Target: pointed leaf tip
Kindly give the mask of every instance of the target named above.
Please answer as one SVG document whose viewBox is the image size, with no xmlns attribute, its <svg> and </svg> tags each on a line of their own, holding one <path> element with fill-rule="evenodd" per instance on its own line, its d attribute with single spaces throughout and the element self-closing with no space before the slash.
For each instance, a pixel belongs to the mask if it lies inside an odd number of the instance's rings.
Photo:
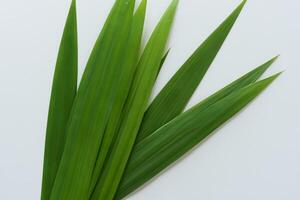
<svg viewBox="0 0 300 200">
<path fill-rule="evenodd" d="M 269 78 L 274 80 L 277 79 L 282 73 L 283 75 L 284 71 L 280 71 L 282 72 L 279 72 Z"/>
<path fill-rule="evenodd" d="M 245 7 L 244 6 L 247 2 L 247 0 L 243 0 L 240 5 L 241 7 Z"/>
<path fill-rule="evenodd" d="M 259 84 L 259 83 L 265 86 L 266 87 L 269 85 L 279 77 L 283 72 L 278 72 L 280 73 L 277 73 L 271 76 L 260 81 L 254 84 Z"/>
<path fill-rule="evenodd" d="M 179 0 L 173 0 L 170 5 L 169 8 L 169 9 L 173 9 L 176 10 L 179 3 Z"/>
<path fill-rule="evenodd" d="M 264 73 L 276 60 L 277 60 L 278 56 L 277 56 L 273 57 L 273 58 L 269 60 L 265 63 L 262 65 L 261 65 L 260 69 L 262 69 Z"/>
<path fill-rule="evenodd" d="M 243 0 L 238 6 L 235 10 L 234 14 L 236 12 L 238 16 L 242 10 L 247 2 L 247 0 Z"/>
<path fill-rule="evenodd" d="M 273 64 L 275 61 L 277 61 L 277 59 L 281 56 L 279 55 L 278 55 L 274 57 L 270 60 Z"/>
<path fill-rule="evenodd" d="M 268 61 L 264 64 L 261 66 L 266 69 L 263 70 L 266 71 L 275 61 L 276 63 L 276 61 L 278 58 L 278 56 L 276 56 L 274 57 Z"/>
</svg>

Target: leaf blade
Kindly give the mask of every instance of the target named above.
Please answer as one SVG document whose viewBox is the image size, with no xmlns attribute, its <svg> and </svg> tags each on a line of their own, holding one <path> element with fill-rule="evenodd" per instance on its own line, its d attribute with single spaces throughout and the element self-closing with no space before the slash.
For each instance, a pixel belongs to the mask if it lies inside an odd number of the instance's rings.
<svg viewBox="0 0 300 200">
<path fill-rule="evenodd" d="M 175 74 L 154 100 L 148 108 L 145 114 L 138 136 L 136 140 L 137 142 L 141 140 L 178 115 L 183 111 L 186 105 L 196 89 L 203 78 L 221 47 L 234 24 L 246 2 L 247 1 L 243 1 L 230 15 L 200 46 Z"/>
<path fill-rule="evenodd" d="M 121 125 L 119 135 L 113 148 L 110 157 L 107 162 L 100 180 L 97 185 L 94 193 L 91 199 L 103 199 L 108 200 L 113 199 L 124 170 L 128 158 L 132 147 L 143 115 L 146 108 L 149 97 L 156 78 L 167 40 L 171 27 L 177 6 L 179 0 L 173 0 L 171 4 L 160 21 L 153 33 L 149 41 L 139 62 L 136 74 L 123 112 L 126 114 Z"/>
<path fill-rule="evenodd" d="M 135 0 L 117 0 L 114 5 L 98 38 L 92 52 L 81 80 L 72 111 L 68 128 L 67 137 L 65 148 L 54 185 L 50 199 L 56 200 L 57 199 L 84 199 L 88 198 L 89 187 L 99 148 L 111 109 L 115 101 L 115 89 L 118 85 L 120 74 L 120 64 L 123 53 L 126 47 L 126 41 L 129 33 Z"/>
<path fill-rule="evenodd" d="M 51 192 L 64 148 L 66 136 L 66 129 L 69 117 L 77 89 L 77 79 L 78 57 L 77 30 L 76 7 L 76 1 L 73 0 L 70 7 L 61 41 L 54 75 L 49 110 L 45 146 L 44 159 L 43 174 L 41 198 L 43 200 L 49 200 Z"/>
<path fill-rule="evenodd" d="M 125 53 L 123 67 L 123 71 L 120 84 L 122 87 L 118 88 L 119 91 L 116 98 L 119 102 L 112 108 L 112 113 L 106 129 L 105 133 L 99 154 L 96 163 L 90 188 L 91 194 L 101 173 L 104 163 L 112 143 L 115 139 L 117 130 L 120 122 L 120 116 L 127 97 L 134 74 L 136 67 L 139 53 L 141 45 L 141 39 L 143 31 L 146 9 L 147 1 L 143 0 L 140 4 L 136 12 L 133 17 L 132 27 L 131 32 L 128 39 L 128 49 Z"/>
<path fill-rule="evenodd" d="M 220 125 L 231 117 L 230 114 L 225 120 L 221 121 L 216 126 L 209 127 L 204 119 L 209 119 L 220 112 L 215 107 L 218 105 L 225 105 L 219 102 L 233 102 L 237 100 L 231 96 L 239 94 L 248 87 L 256 88 L 256 85 L 259 85 L 268 86 L 278 75 L 266 79 L 257 83 L 253 83 L 265 70 L 267 67 L 263 65 L 262 66 L 254 70 L 221 90 L 186 112 L 180 115 L 148 137 L 136 145 L 133 151 L 125 172 L 117 194 L 117 199 L 121 199 L 139 187 L 188 151 L 208 135 Z M 164 159 L 167 160 L 173 156 L 177 151 L 182 153 L 168 162 L 164 162 Z M 222 113 L 231 112 L 232 106 Z M 199 133 L 190 133 L 186 129 L 193 131 Z M 210 116 L 208 110 L 214 108 L 214 112 L 210 111 Z M 197 115 L 203 116 L 204 120 L 200 118 Z M 263 90 L 257 90 L 258 93 Z M 189 114 L 194 112 L 198 114 Z M 253 95 L 252 97 L 254 98 L 257 95 Z M 219 110 L 221 106 L 217 106 Z M 194 120 L 194 124 L 190 122 Z M 185 141 L 184 144 L 180 142 Z M 179 138 L 178 135 L 182 135 Z M 243 104 L 243 106 L 248 104 Z"/>
</svg>

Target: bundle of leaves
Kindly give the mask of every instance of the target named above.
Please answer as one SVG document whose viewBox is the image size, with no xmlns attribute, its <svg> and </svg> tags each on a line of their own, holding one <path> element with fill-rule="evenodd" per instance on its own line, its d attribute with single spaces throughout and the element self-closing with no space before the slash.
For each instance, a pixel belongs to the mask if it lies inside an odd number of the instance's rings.
<svg viewBox="0 0 300 200">
<path fill-rule="evenodd" d="M 168 54 L 166 46 L 178 3 L 178 0 L 173 0 L 158 23 L 144 49 L 141 54 L 141 40 L 143 31 L 147 0 L 143 0 L 134 12 L 135 0 L 116 0 L 114 5 L 98 38 L 89 59 L 77 89 L 77 72 L 78 62 L 76 4 L 73 0 L 70 8 L 59 51 L 53 82 L 48 119 L 45 149 L 43 178 L 41 200 L 103 200 L 122 199 L 140 187 L 184 155 L 247 105 L 278 77 L 278 74 L 259 81 L 260 76 L 266 71 L 276 58 L 274 58 L 238 79 L 183 113 L 186 106 L 217 54 L 240 13 L 246 1 L 242 2 L 225 20 L 198 48 L 169 81 L 152 102 L 148 101 L 160 70 Z"/>
</svg>

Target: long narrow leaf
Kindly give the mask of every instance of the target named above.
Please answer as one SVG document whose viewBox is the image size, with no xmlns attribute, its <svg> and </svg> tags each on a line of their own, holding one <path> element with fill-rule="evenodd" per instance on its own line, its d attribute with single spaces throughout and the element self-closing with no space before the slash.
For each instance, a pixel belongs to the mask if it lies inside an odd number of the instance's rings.
<svg viewBox="0 0 300 200">
<path fill-rule="evenodd" d="M 96 165 L 94 170 L 91 184 L 90 193 L 92 192 L 95 186 L 100 174 L 105 160 L 112 142 L 116 138 L 116 134 L 118 126 L 120 122 L 120 118 L 123 106 L 127 97 L 131 84 L 136 68 L 140 49 L 141 45 L 141 37 L 143 32 L 144 22 L 146 10 L 147 1 L 143 0 L 137 10 L 133 18 L 131 32 L 129 36 L 127 45 L 127 49 L 124 55 L 123 71 L 120 84 L 121 87 L 118 88 L 116 100 L 118 101 L 113 108 L 105 133 L 97 160 Z"/>
<path fill-rule="evenodd" d="M 117 194 L 116 199 L 121 199 L 142 185 L 182 156 L 200 142 L 217 128 L 229 119 L 255 97 L 279 75 L 277 75 L 256 83 L 253 83 L 266 69 L 270 63 L 254 70 L 213 95 L 186 112 L 180 115 L 148 137 L 136 145 L 133 151 L 129 161 Z"/>
<path fill-rule="evenodd" d="M 230 94 L 241 89 L 242 88 L 253 83 L 257 81 L 261 76 L 274 62 L 277 58 L 278 57 L 275 57 L 258 67 L 243 76 L 225 87 L 214 94 L 210 96 L 201 102 L 197 105 L 199 111 L 202 110 L 204 111 L 206 109 L 210 106 L 214 104 Z M 135 167 L 133 166 L 140 164 L 137 159 L 133 158 L 129 160 L 128 165 L 129 165 L 133 168 Z M 139 146 L 143 141 L 143 140 L 135 144 L 134 150 L 137 146 Z M 153 134 L 155 134 L 155 132 L 154 132 L 144 139 L 145 140 Z M 130 161 L 135 159 L 135 163 Z M 130 171 L 130 167 L 125 171 Z M 134 153 L 133 156 L 135 156 Z"/>
<path fill-rule="evenodd" d="M 99 149 L 106 125 L 117 94 L 115 92 L 119 85 L 122 69 L 120 66 L 123 55 L 126 49 L 127 40 L 130 30 L 135 0 L 117 0 L 114 5 L 110 14 L 95 45 L 84 72 L 73 107 L 67 132 L 67 138 L 65 148 L 54 185 L 51 195 L 52 200 L 62 199 L 63 200 L 77 200 L 87 199 L 93 172 Z"/>
<path fill-rule="evenodd" d="M 67 124 L 77 89 L 77 67 L 78 63 L 77 32 L 76 5 L 75 0 L 73 0 L 69 12 L 65 26 L 60 46 L 53 80 L 52 91 L 49 109 L 47 129 L 45 145 L 44 162 L 42 187 L 41 200 L 49 200 L 51 192 L 55 179 L 65 144 Z"/>
<path fill-rule="evenodd" d="M 139 62 L 133 84 L 128 97 L 124 111 L 123 111 L 126 115 L 123 119 L 120 129 L 119 136 L 117 139 L 111 154 L 104 169 L 103 175 L 97 185 L 92 199 L 109 200 L 113 199 L 125 167 L 132 148 L 145 110 L 160 66 L 161 58 L 162 58 L 177 6 L 179 0 L 174 0 L 169 7 L 156 28 L 149 41 Z"/>
<path fill-rule="evenodd" d="M 274 57 L 274 58 L 268 61 L 267 62 L 251 71 L 235 81 L 225 87 L 207 98 L 198 104 L 197 108 L 200 113 L 200 110 L 204 111 L 206 109 L 210 106 L 221 100 L 225 97 L 234 92 L 240 90 L 240 89 L 249 85 L 257 81 L 261 76 L 273 63 L 277 58 L 278 57 Z M 140 164 L 139 160 L 137 159 L 131 158 L 128 163 L 131 167 L 127 168 L 126 172 L 131 170 L 135 166 Z M 138 146 L 145 140 L 153 134 L 157 133 L 155 132 L 151 134 L 146 138 L 139 142 L 135 145 L 134 149 Z M 130 161 L 135 159 L 135 162 Z M 131 155 L 134 157 L 135 155 L 136 154 Z"/>
<path fill-rule="evenodd" d="M 157 76 L 158 74 L 159 76 L 160 71 L 164 64 L 169 54 L 170 50 L 169 48 L 167 51 L 168 52 L 166 52 L 161 60 L 159 69 L 158 70 Z"/>
<path fill-rule="evenodd" d="M 137 142 L 141 140 L 178 115 L 182 112 L 191 97 L 207 71 L 221 47 L 234 24 L 246 2 L 247 1 L 243 1 L 221 25 L 211 34 L 178 71 L 161 91 L 151 104 L 146 112 L 137 138 Z"/>
</svg>

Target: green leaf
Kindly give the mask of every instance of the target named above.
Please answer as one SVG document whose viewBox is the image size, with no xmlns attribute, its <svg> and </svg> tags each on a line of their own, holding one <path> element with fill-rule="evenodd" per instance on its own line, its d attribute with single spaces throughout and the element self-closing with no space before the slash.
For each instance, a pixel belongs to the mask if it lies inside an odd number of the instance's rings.
<svg viewBox="0 0 300 200">
<path fill-rule="evenodd" d="M 77 91 L 77 68 L 78 62 L 77 33 L 76 4 L 75 0 L 73 0 L 69 12 L 65 26 L 60 46 L 53 80 L 52 91 L 49 109 L 47 129 L 45 145 L 43 177 L 42 186 L 41 199 L 45 200 L 49 199 L 59 165 L 63 152 L 66 136 L 66 129 L 74 99 Z"/>
<path fill-rule="evenodd" d="M 112 108 L 112 112 L 108 123 L 98 156 L 91 183 L 90 192 L 91 194 L 93 190 L 100 175 L 103 165 L 112 143 L 116 137 L 120 121 L 120 118 L 125 101 L 127 97 L 136 68 L 139 54 L 141 45 L 141 39 L 143 31 L 146 9 L 147 1 L 143 0 L 137 10 L 133 18 L 132 26 L 127 45 L 127 49 L 124 56 L 123 71 L 120 84 L 121 87 L 117 88 L 117 94 L 115 106 Z"/>
<path fill-rule="evenodd" d="M 106 163 L 103 173 L 97 185 L 92 199 L 109 200 L 113 199 L 125 167 L 132 148 L 145 110 L 160 66 L 161 59 L 163 55 L 177 6 L 179 0 L 174 0 L 169 7 L 160 21 L 153 33 L 142 55 L 138 65 L 137 70 L 123 113 L 125 113 L 122 123 L 120 127 L 120 131 L 117 138 L 111 154 Z"/>
<path fill-rule="evenodd" d="M 170 50 L 169 48 L 162 58 L 160 63 L 160 67 L 159 67 L 157 75 L 159 75 L 159 73 L 164 64 L 166 59 L 167 59 L 167 58 L 169 54 Z"/>
<path fill-rule="evenodd" d="M 278 75 L 253 84 L 272 63 L 274 59 L 250 72 L 200 103 L 171 121 L 137 144 L 135 145 L 116 196 L 116 199 L 121 199 L 142 185 L 178 159 L 200 142 L 222 124 L 229 119 L 255 97 L 268 85 L 275 79 Z"/>
<path fill-rule="evenodd" d="M 177 72 L 150 105 L 146 112 L 137 138 L 137 142 L 148 136 L 160 127 L 168 122 L 178 115 L 183 111 L 189 100 L 200 83 L 221 47 L 240 13 L 246 1 L 243 1 L 221 25 L 211 34 Z"/>
<path fill-rule="evenodd" d="M 120 78 L 123 71 L 120 66 L 123 58 L 131 25 L 135 1 L 133 0 L 117 0 L 114 5 L 98 39 L 91 54 L 81 81 L 73 107 L 68 127 L 66 143 L 60 165 L 51 195 L 51 200 L 70 200 L 68 199 L 77 200 L 87 199 L 89 191 L 92 175 L 97 157 L 106 126 L 113 106 L 115 106 L 116 90 L 119 86 Z"/>
</svg>

